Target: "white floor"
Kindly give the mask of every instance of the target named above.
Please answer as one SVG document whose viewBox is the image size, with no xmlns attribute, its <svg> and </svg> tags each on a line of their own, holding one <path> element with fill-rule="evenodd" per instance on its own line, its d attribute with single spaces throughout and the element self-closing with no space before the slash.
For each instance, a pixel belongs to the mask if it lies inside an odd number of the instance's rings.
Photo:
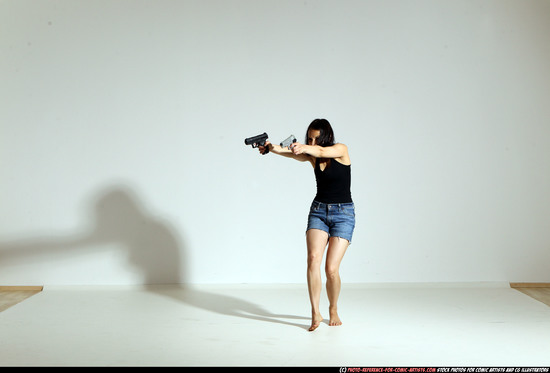
<svg viewBox="0 0 550 373">
<path fill-rule="evenodd" d="M 500 286 L 425 286 L 383 287 L 344 284 L 339 304 L 343 326 L 330 328 L 325 322 L 314 332 L 309 332 L 309 305 L 305 285 L 245 285 L 201 286 L 186 290 L 176 287 L 139 288 L 135 287 L 45 287 L 44 291 L 5 311 L 0 313 L 0 366 L 370 366 L 550 366 L 550 307 L 508 287 Z M 327 307 L 326 296 L 323 292 L 323 307 Z"/>
</svg>

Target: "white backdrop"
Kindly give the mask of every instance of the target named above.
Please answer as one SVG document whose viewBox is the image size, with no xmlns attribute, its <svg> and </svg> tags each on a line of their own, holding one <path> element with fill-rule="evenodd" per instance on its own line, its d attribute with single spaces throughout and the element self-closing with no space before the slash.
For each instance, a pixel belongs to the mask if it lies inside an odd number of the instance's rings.
<svg viewBox="0 0 550 373">
<path fill-rule="evenodd" d="M 118 0 L 1 0 L 0 5 L 0 285 L 188 283 L 305 283 L 305 228 L 308 209 L 316 188 L 311 166 L 270 154 L 264 157 L 244 144 L 244 138 L 266 131 L 275 143 L 294 133 L 301 141 L 312 118 L 327 118 L 333 125 L 337 140 L 349 145 L 352 162 L 352 194 L 356 204 L 357 224 L 354 240 L 344 259 L 341 270 L 343 282 L 550 281 L 550 2 L 545 0 L 419 1 L 160 0 L 156 1 Z"/>
</svg>

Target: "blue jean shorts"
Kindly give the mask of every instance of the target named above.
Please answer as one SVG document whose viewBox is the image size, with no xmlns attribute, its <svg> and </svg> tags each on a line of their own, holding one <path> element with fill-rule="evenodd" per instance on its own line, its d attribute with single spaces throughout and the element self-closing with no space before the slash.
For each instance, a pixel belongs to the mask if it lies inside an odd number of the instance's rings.
<svg viewBox="0 0 550 373">
<path fill-rule="evenodd" d="M 353 202 L 349 203 L 333 204 L 327 204 L 316 201 L 313 201 L 309 212 L 307 230 L 312 229 L 318 229 L 327 232 L 330 237 L 339 237 L 347 240 L 351 243 L 352 238 L 355 225 L 355 210 Z"/>
</svg>

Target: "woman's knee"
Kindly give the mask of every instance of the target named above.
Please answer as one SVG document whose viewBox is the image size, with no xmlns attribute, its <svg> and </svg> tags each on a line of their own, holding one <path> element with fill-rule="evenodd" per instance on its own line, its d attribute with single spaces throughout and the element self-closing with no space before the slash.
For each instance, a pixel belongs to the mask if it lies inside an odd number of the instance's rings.
<svg viewBox="0 0 550 373">
<path fill-rule="evenodd" d="M 325 267 L 325 271 L 327 279 L 337 279 L 339 276 L 339 267 L 340 266 L 329 263 L 327 263 Z"/>
<path fill-rule="evenodd" d="M 323 254 L 321 253 L 308 253 L 307 261 L 308 267 L 309 268 L 313 267 L 314 268 L 320 268 L 321 263 L 323 258 Z"/>
</svg>

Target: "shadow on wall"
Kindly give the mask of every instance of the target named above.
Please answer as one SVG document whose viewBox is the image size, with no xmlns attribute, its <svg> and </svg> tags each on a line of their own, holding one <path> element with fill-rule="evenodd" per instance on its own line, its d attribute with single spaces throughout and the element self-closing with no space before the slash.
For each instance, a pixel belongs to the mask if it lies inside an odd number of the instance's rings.
<svg viewBox="0 0 550 373">
<path fill-rule="evenodd" d="M 114 187 L 106 190 L 95 200 L 92 213 L 93 224 L 90 231 L 79 234 L 70 234 L 57 237 L 39 237 L 22 241 L 0 242 L 0 266 L 30 263 L 39 260 L 53 260 L 95 253 L 99 250 L 111 250 L 114 246 L 119 250 L 124 250 L 128 256 L 128 263 L 143 275 L 143 284 L 169 284 L 185 282 L 184 274 L 181 268 L 181 263 L 184 247 L 167 223 L 154 218 L 144 208 L 134 193 L 126 187 Z"/>
<path fill-rule="evenodd" d="M 60 237 L 38 237 L 33 239 L 4 242 L 0 241 L 0 269 L 12 265 L 23 265 L 42 260 L 53 261 L 75 256 L 79 257 L 102 250 L 126 250 L 129 264 L 143 274 L 143 284 L 149 292 L 199 308 L 220 314 L 295 326 L 307 329 L 308 325 L 298 324 L 279 319 L 307 319 L 306 317 L 272 314 L 256 304 L 235 297 L 196 290 L 187 284 L 186 272 L 183 268 L 185 248 L 168 223 L 155 218 L 146 210 L 133 191 L 127 188 L 118 186 L 106 189 L 95 201 L 92 213 L 93 224 L 89 232 L 78 234 L 64 235 Z M 166 288 L 151 286 L 161 284 L 178 284 L 178 286 Z"/>
</svg>

